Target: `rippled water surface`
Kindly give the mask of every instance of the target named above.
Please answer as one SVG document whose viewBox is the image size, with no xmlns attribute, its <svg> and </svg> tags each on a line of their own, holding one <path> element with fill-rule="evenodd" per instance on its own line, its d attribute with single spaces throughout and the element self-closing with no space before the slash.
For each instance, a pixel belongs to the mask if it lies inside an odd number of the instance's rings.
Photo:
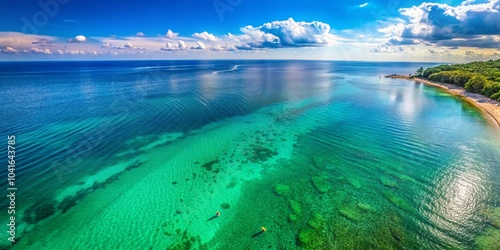
<svg viewBox="0 0 500 250">
<path fill-rule="evenodd" d="M 293 61 L 124 61 L 116 62 L 0 62 L 0 75 L 2 116 L 0 127 L 2 137 L 13 134 L 17 139 L 17 242 L 11 248 L 5 235 L 0 245 L 12 249 L 386 249 L 500 249 L 500 141 L 498 133 L 481 116 L 475 108 L 437 89 L 405 80 L 379 78 L 380 75 L 396 73 L 407 74 L 432 64 Z M 8 214 L 0 213 L 1 222 L 8 223 Z M 7 211 L 7 199 L 2 199 L 1 210 Z M 0 183 L 6 188 L 6 177 Z"/>
</svg>

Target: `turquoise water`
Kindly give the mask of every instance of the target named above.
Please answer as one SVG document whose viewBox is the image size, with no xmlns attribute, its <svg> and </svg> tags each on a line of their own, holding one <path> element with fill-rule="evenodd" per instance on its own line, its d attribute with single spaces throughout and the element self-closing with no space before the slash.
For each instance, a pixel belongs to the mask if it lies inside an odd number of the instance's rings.
<svg viewBox="0 0 500 250">
<path fill-rule="evenodd" d="M 411 72 L 427 64 L 293 61 L 146 61 L 142 62 L 2 63 L 0 78 L 4 98 L 0 102 L 6 113 L 0 123 L 1 136 L 13 134 L 17 137 L 17 231 L 18 241 L 11 249 L 393 249 L 498 249 L 500 234 L 500 136 L 473 107 L 437 89 L 404 80 L 379 78 L 379 75 Z M 7 213 L 1 213 L 1 221 L 8 222 Z M 9 247 L 6 234 L 1 244 Z M 1 209 L 7 211 L 5 199 Z"/>
</svg>

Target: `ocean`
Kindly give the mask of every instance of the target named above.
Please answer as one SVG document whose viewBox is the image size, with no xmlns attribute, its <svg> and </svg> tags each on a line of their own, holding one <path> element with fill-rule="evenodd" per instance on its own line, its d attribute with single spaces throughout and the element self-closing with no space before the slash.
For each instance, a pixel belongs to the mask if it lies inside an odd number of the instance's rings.
<svg viewBox="0 0 500 250">
<path fill-rule="evenodd" d="M 16 242 L 12 245 L 7 232 L 1 240 L 0 248 L 11 249 L 400 249 L 492 249 L 499 246 L 500 202 L 500 136 L 474 107 L 438 89 L 407 80 L 383 78 L 383 74 L 413 74 L 418 68 L 436 66 L 430 63 L 310 61 L 83 61 L 79 62 L 0 62 L 1 105 L 0 134 L 2 138 L 3 173 L 0 182 L 5 194 L 0 201 L 0 222 L 5 225 L 10 222 L 8 190 L 7 136 L 15 136 L 15 204 Z"/>
</svg>

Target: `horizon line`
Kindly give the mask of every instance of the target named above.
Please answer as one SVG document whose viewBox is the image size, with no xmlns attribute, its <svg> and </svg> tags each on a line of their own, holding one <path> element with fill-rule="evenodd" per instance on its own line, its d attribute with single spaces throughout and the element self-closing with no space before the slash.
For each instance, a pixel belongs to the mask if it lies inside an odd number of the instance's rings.
<svg viewBox="0 0 500 250">
<path fill-rule="evenodd" d="M 131 62 L 138 61 L 136 62 L 144 61 L 142 62 L 149 61 L 307 61 L 330 62 L 362 62 L 385 63 L 422 63 L 449 64 L 460 64 L 464 62 L 445 62 L 423 61 L 393 61 L 387 60 L 383 61 L 371 60 L 353 60 L 331 59 L 113 59 L 93 60 L 77 59 L 73 60 L 69 59 L 59 60 L 1 60 L 0 58 L 0 63 L 6 63 L 13 62 L 11 63 L 20 62 Z M 482 60 L 485 61 L 495 60 L 491 59 L 489 60 Z"/>
</svg>

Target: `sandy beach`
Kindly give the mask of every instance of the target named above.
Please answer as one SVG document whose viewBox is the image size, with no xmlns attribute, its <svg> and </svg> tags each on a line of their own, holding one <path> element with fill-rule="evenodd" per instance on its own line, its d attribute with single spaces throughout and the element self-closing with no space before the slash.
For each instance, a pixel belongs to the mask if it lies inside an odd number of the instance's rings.
<svg viewBox="0 0 500 250">
<path fill-rule="evenodd" d="M 495 127 L 500 128 L 500 102 L 491 99 L 476 93 L 472 93 L 468 92 L 463 88 L 452 84 L 442 83 L 432 81 L 420 78 L 412 78 L 405 76 L 396 75 L 394 76 L 387 76 L 390 78 L 397 78 L 411 80 L 440 88 L 456 96 L 457 96 L 479 108 L 480 111 L 484 114 L 485 118 L 491 122 Z"/>
</svg>

